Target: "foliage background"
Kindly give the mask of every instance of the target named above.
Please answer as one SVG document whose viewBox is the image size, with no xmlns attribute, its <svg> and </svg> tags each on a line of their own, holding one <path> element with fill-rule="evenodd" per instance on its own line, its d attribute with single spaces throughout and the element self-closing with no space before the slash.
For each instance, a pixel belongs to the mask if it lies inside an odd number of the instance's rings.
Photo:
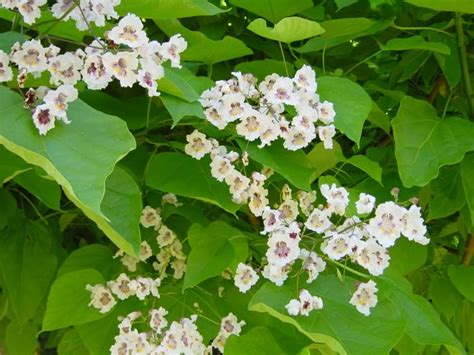
<svg viewBox="0 0 474 355">
<path fill-rule="evenodd" d="M 104 92 L 81 91 L 79 101 L 70 106 L 71 126 L 57 128 L 45 137 L 38 137 L 13 83 L 0 87 L 0 345 L 9 354 L 106 354 L 116 332 L 117 316 L 147 305 L 126 302 L 107 316 L 87 307 L 89 296 L 84 285 L 105 282 L 122 269 L 112 257 L 118 246 L 133 255 L 142 240 L 154 238 L 139 228 L 138 221 L 143 203 L 158 207 L 164 192 L 176 193 L 184 204 L 180 207 L 164 206 L 163 217 L 181 238 L 189 255 L 188 272 L 183 282 L 166 285 L 161 302 L 175 318 L 192 313 L 193 302 L 200 302 L 207 317 L 233 312 L 248 323 L 241 336 L 229 339 L 225 354 L 398 354 L 474 354 L 474 269 L 472 265 L 474 206 L 474 97 L 472 91 L 474 60 L 474 3 L 470 0 L 325 0 L 210 1 L 202 0 L 121 0 L 120 15 L 132 12 L 146 19 L 148 36 L 161 40 L 180 32 L 190 44 L 183 56 L 185 69 L 168 69 L 159 84 L 160 98 L 149 100 L 142 90 L 111 87 Z M 249 151 L 253 166 L 267 165 L 275 170 L 275 195 L 286 180 L 295 188 L 307 190 L 335 180 L 352 190 L 371 193 L 380 201 L 391 199 L 391 188 L 400 187 L 400 201 L 417 196 L 428 224 L 431 243 L 426 247 L 400 242 L 391 250 L 391 267 L 378 281 L 381 302 L 368 319 L 360 315 L 347 302 L 355 280 L 335 265 L 308 288 L 325 299 L 325 309 L 309 317 L 289 318 L 282 308 L 296 286 L 290 282 L 281 288 L 262 282 L 244 296 L 218 275 L 225 269 L 249 257 L 260 258 L 266 245 L 258 235 L 260 222 L 252 218 L 246 209 L 232 203 L 225 187 L 211 178 L 207 161 L 197 161 L 183 154 L 184 138 L 195 127 L 233 147 Z M 252 73 L 260 79 L 273 72 L 290 75 L 305 62 L 317 70 L 320 96 L 335 103 L 337 127 L 344 133 L 333 151 L 324 150 L 319 143 L 304 152 L 287 152 L 276 146 L 261 151 L 238 140 L 232 132 L 215 130 L 206 123 L 197 98 L 214 80 L 227 79 L 234 70 Z M 60 23 L 51 28 L 46 15 L 34 26 L 26 27 L 12 11 L 0 9 L 0 49 L 7 51 L 15 41 L 38 35 L 64 48 L 75 49 L 77 41 L 91 42 L 88 34 L 75 31 L 73 23 Z M 206 339 L 212 339 L 218 328 L 202 318 L 198 323 Z M 29 86 L 47 85 L 48 77 L 28 81 Z M 244 245 L 228 241 L 233 236 L 243 236 Z M 209 249 L 205 243 L 217 244 L 229 248 Z M 218 286 L 226 286 L 224 297 L 218 297 Z"/>
</svg>

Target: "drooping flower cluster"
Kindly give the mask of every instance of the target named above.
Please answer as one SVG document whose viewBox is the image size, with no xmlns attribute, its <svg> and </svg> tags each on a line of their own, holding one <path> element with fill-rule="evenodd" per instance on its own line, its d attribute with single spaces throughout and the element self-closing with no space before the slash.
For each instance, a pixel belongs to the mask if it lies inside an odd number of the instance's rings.
<svg viewBox="0 0 474 355">
<path fill-rule="evenodd" d="M 299 299 L 291 299 L 285 307 L 290 315 L 295 315 L 293 316 L 299 315 L 308 316 L 311 311 L 315 310 L 319 310 L 323 308 L 323 303 L 322 299 L 316 296 L 312 296 L 306 289 L 301 289 L 299 295 Z"/>
<path fill-rule="evenodd" d="M 13 72 L 9 65 L 14 64 L 19 68 L 17 79 L 19 88 L 24 87 L 28 74 L 38 77 L 44 72 L 49 72 L 51 85 L 68 88 L 60 90 L 60 106 L 35 106 L 31 102 L 29 106 L 33 111 L 33 120 L 40 133 L 44 135 L 54 127 L 55 119 L 61 119 L 68 124 L 66 113 L 67 103 L 77 99 L 77 91 L 74 87 L 81 79 L 90 90 L 101 90 L 106 88 L 114 79 L 118 81 L 122 87 L 131 87 L 136 83 L 145 89 L 150 97 L 159 95 L 157 81 L 164 77 L 164 63 L 169 62 L 172 67 L 180 68 L 180 54 L 187 48 L 187 43 L 179 34 L 173 36 L 166 42 L 161 43 L 149 40 L 139 17 L 133 14 L 128 14 L 119 21 L 117 25 L 108 32 L 108 42 L 97 38 L 83 49 L 78 49 L 73 52 L 60 53 L 60 48 L 51 44 L 47 47 L 43 46 L 40 40 L 34 39 L 14 44 L 9 55 L 0 50 L 0 82 L 5 82 L 13 79 Z M 114 1 L 81 1 L 81 3 L 90 3 L 89 15 L 93 18 L 88 20 L 99 22 L 105 21 L 105 17 L 117 17 L 110 15 L 113 10 Z M 78 7 L 75 1 L 64 0 L 52 7 L 60 5 L 66 9 L 74 9 L 66 16 L 75 16 Z M 93 14 L 96 8 L 102 8 L 103 12 L 99 17 L 98 13 Z M 81 5 L 80 17 L 88 16 Z M 107 3 L 104 7 L 102 2 Z"/>
<path fill-rule="evenodd" d="M 140 276 L 133 280 L 123 273 L 118 276 L 117 280 L 108 281 L 106 285 L 98 284 L 93 286 L 87 285 L 86 289 L 91 292 L 91 300 L 89 305 L 98 309 L 102 313 L 108 313 L 117 303 L 114 297 L 114 294 L 119 300 L 124 300 L 132 296 L 136 296 L 138 299 L 143 300 L 150 295 L 159 298 L 160 296 L 158 288 L 161 284 L 161 279 L 157 278 L 155 279 Z"/>
<path fill-rule="evenodd" d="M 116 19 L 118 15 L 114 8 L 120 4 L 120 0 L 58 0 L 51 8 L 52 15 L 56 18 L 65 21 L 72 19 L 76 22 L 77 29 L 82 31 L 86 30 L 93 24 L 98 27 L 103 27 L 106 23 L 106 19 Z M 0 7 L 12 10 L 17 10 L 22 16 L 25 23 L 30 24 L 34 24 L 41 15 L 41 6 L 46 5 L 48 0 L 0 0 Z"/>
<path fill-rule="evenodd" d="M 197 315 L 192 315 L 188 318 L 182 318 L 178 321 L 174 321 L 168 326 L 168 321 L 165 317 L 168 313 L 162 306 L 157 309 L 151 309 L 145 317 L 139 312 L 132 312 L 123 318 L 119 318 L 119 333 L 115 338 L 115 342 L 110 349 L 111 355 L 134 354 L 154 354 L 158 355 L 181 354 L 191 355 L 202 354 L 212 354 L 212 348 L 217 348 L 223 352 L 224 345 L 228 337 L 233 334 L 238 336 L 245 322 L 239 322 L 235 316 L 231 313 L 222 319 L 220 331 L 213 341 L 211 345 L 206 346 L 203 342 L 203 338 L 196 325 Z M 140 332 L 133 324 L 144 323 L 149 325 L 149 329 Z"/>
<path fill-rule="evenodd" d="M 200 103 L 205 109 L 204 113 L 208 121 L 219 129 L 224 129 L 230 123 L 236 122 L 236 132 L 249 141 L 260 141 L 259 148 L 270 144 L 279 138 L 283 138 L 285 148 L 289 150 L 296 150 L 306 147 L 318 136 L 327 149 L 332 149 L 332 139 L 336 132 L 333 122 L 336 114 L 332 103 L 326 101 L 321 102 L 319 96 L 316 92 L 317 86 L 314 70 L 309 66 L 305 65 L 298 70 L 293 78 L 283 77 L 276 74 L 269 75 L 258 86 L 256 79 L 252 74 L 232 73 L 236 77 L 225 81 L 217 81 L 214 87 L 203 92 L 200 99 Z M 296 115 L 290 113 L 294 111 Z"/>
</svg>

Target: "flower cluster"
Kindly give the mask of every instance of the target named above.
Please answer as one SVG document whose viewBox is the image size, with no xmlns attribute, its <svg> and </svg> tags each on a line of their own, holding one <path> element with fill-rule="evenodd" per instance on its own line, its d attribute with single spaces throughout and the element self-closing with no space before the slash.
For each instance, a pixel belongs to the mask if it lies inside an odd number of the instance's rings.
<svg viewBox="0 0 474 355">
<path fill-rule="evenodd" d="M 312 296 L 306 289 L 301 289 L 299 295 L 299 299 L 291 299 L 285 307 L 290 315 L 295 315 L 293 316 L 299 315 L 308 316 L 312 310 L 319 310 L 323 308 L 323 303 L 322 299 L 316 296 Z"/>
<path fill-rule="evenodd" d="M 317 86 L 314 70 L 309 66 L 305 65 L 298 70 L 293 78 L 283 77 L 276 74 L 269 75 L 258 86 L 256 79 L 252 74 L 232 73 L 236 77 L 226 81 L 217 81 L 214 87 L 203 92 L 200 99 L 200 103 L 205 109 L 204 113 L 208 121 L 219 129 L 224 129 L 229 123 L 236 122 L 236 132 L 249 141 L 260 141 L 259 147 L 264 147 L 281 137 L 284 141 L 283 146 L 289 150 L 296 150 L 306 147 L 318 136 L 327 149 L 332 149 L 332 139 L 336 132 L 334 124 L 335 112 L 332 103 L 326 101 L 321 102 L 319 96 L 316 92 Z M 296 111 L 296 115 L 289 114 Z"/>
<path fill-rule="evenodd" d="M 17 79 L 19 88 L 23 88 L 29 73 L 38 78 L 43 72 L 49 72 L 51 85 L 59 86 L 57 95 L 59 99 L 58 105 L 29 105 L 33 110 L 33 120 L 40 133 L 44 135 L 54 127 L 55 119 L 61 119 L 68 124 L 66 113 L 67 103 L 77 99 L 77 91 L 74 87 L 81 79 L 90 90 L 101 90 L 106 88 L 114 79 L 119 81 L 121 87 L 131 87 L 136 83 L 145 89 L 150 97 L 159 95 L 157 81 L 164 77 L 164 63 L 169 62 L 172 67 L 180 68 L 180 54 L 187 48 L 187 43 L 179 34 L 171 37 L 167 42 L 161 43 L 149 40 L 139 17 L 133 14 L 128 14 L 119 21 L 117 25 L 108 32 L 108 42 L 97 38 L 83 49 L 61 54 L 59 48 L 51 44 L 47 47 L 43 46 L 40 40 L 34 39 L 14 44 L 9 55 L 0 50 L 0 82 L 5 82 L 13 79 L 13 72 L 9 65 L 14 64 L 19 68 Z M 71 1 L 62 1 L 65 7 L 78 5 Z M 93 7 L 101 5 L 102 1 L 94 1 Z M 105 1 L 113 11 L 112 2 Z M 103 16 L 109 16 L 108 10 L 104 10 Z M 100 16 L 92 15 L 98 22 Z M 75 12 L 71 11 L 68 16 L 72 16 Z M 84 17 L 84 10 L 79 13 Z"/>
<path fill-rule="evenodd" d="M 139 300 L 144 300 L 147 296 L 151 295 L 158 298 L 160 297 L 158 288 L 161 284 L 161 278 L 154 279 L 147 277 L 138 277 L 132 281 L 126 274 L 121 273 L 116 280 L 108 281 L 106 285 L 99 284 L 92 286 L 87 284 L 86 289 L 91 292 L 91 300 L 89 305 L 98 309 L 102 313 L 108 313 L 117 303 L 114 297 L 114 294 L 119 300 L 124 300 L 132 296 L 136 296 Z"/>
<path fill-rule="evenodd" d="M 118 15 L 114 8 L 120 4 L 120 0 L 58 0 L 51 8 L 51 12 L 55 18 L 65 21 L 72 19 L 76 22 L 77 29 L 83 31 L 89 28 L 93 24 L 99 27 L 103 27 L 106 23 L 106 19 L 116 19 Z M 34 24 L 41 15 L 41 11 L 40 7 L 47 4 L 47 0 L 0 0 L 0 7 L 12 10 L 17 10 L 22 16 L 25 23 L 30 24 Z"/>
<path fill-rule="evenodd" d="M 211 345 L 206 346 L 203 342 L 203 338 L 196 325 L 197 315 L 192 315 L 188 318 L 183 318 L 178 321 L 173 321 L 167 330 L 168 322 L 165 317 L 168 313 L 163 307 L 149 311 L 147 316 L 143 316 L 141 312 L 132 312 L 125 317 L 120 319 L 119 327 L 119 333 L 115 338 L 115 342 L 110 349 L 111 355 L 130 354 L 154 354 L 158 355 L 177 354 L 185 354 L 189 355 L 202 354 L 213 354 L 213 348 L 217 348 L 223 352 L 224 346 L 227 339 L 231 334 L 239 335 L 245 322 L 239 322 L 235 316 L 231 313 L 222 319 L 220 331 L 213 341 Z M 149 330 L 140 332 L 133 324 L 144 323 L 149 325 Z"/>
</svg>

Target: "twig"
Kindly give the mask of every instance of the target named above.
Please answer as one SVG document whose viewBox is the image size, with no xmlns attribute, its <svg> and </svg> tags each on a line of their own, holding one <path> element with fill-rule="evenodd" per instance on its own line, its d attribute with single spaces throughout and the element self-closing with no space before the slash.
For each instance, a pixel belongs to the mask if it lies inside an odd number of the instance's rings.
<svg viewBox="0 0 474 355">
<path fill-rule="evenodd" d="M 465 251 L 462 258 L 462 264 L 468 266 L 471 264 L 472 259 L 474 255 L 474 235 L 470 235 L 467 242 Z"/>
</svg>

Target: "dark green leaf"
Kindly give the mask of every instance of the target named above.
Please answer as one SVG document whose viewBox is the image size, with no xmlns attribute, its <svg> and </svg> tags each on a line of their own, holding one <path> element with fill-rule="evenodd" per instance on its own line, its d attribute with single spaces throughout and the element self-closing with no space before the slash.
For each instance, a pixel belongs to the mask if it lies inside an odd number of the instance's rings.
<svg viewBox="0 0 474 355">
<path fill-rule="evenodd" d="M 313 6 L 312 0 L 301 0 L 290 2 L 286 0 L 270 0 L 264 1 L 242 0 L 230 0 L 230 3 L 236 7 L 240 7 L 253 13 L 263 17 L 272 22 L 275 23 L 286 17 L 294 15 Z"/>
<path fill-rule="evenodd" d="M 266 21 L 263 19 L 257 19 L 252 22 L 246 27 L 251 31 L 262 37 L 281 42 L 286 43 L 302 40 L 322 34 L 324 30 L 319 24 L 319 23 L 298 17 L 288 17 L 281 20 L 273 27 L 267 27 Z"/>
</svg>

